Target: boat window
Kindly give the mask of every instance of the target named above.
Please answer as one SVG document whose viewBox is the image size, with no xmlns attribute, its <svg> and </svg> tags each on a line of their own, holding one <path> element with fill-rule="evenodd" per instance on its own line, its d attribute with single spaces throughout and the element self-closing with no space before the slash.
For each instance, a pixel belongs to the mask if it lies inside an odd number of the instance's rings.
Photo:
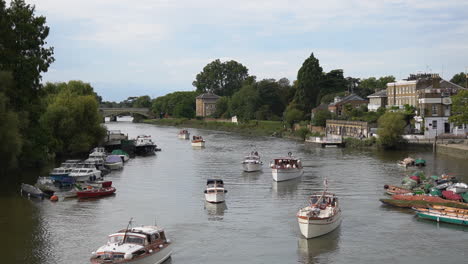
<svg viewBox="0 0 468 264">
<path fill-rule="evenodd" d="M 314 196 L 311 200 L 312 205 L 313 204 L 317 203 L 318 199 L 315 197 Z"/>
<path fill-rule="evenodd" d="M 144 244 L 144 239 L 139 237 L 127 236 L 125 242 L 126 243 L 130 243 L 142 245 Z"/>
<path fill-rule="evenodd" d="M 158 238 L 159 240 L 159 235 L 157 234 L 152 234 L 150 237 L 150 239 L 151 243 L 155 242 Z"/>
<path fill-rule="evenodd" d="M 121 243 L 123 240 L 123 236 L 113 236 L 109 238 L 109 242 L 112 243 Z"/>
</svg>

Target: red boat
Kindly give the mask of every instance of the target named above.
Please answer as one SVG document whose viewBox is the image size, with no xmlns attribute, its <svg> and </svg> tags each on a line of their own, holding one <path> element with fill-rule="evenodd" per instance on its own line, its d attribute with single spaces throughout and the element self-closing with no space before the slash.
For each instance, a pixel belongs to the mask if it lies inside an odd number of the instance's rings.
<svg viewBox="0 0 468 264">
<path fill-rule="evenodd" d="M 104 187 L 100 188 L 95 188 L 78 191 L 76 193 L 79 198 L 89 198 L 105 196 L 115 193 L 116 189 L 115 187 Z"/>
</svg>

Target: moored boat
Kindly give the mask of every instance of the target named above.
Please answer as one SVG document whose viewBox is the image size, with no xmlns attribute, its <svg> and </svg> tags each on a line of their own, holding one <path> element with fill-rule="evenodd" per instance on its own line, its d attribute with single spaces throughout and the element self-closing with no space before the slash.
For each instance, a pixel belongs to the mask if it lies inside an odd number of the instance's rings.
<svg viewBox="0 0 468 264">
<path fill-rule="evenodd" d="M 225 190 L 223 180 L 219 179 L 208 179 L 207 182 L 206 188 L 204 192 L 206 201 L 212 203 L 220 203 L 225 201 L 225 194 L 228 190 Z"/>
<path fill-rule="evenodd" d="M 92 198 L 106 196 L 110 195 L 116 192 L 116 188 L 111 186 L 107 187 L 103 187 L 97 188 L 90 186 L 90 188 L 85 189 L 77 191 L 76 192 L 77 197 L 80 198 Z"/>
<path fill-rule="evenodd" d="M 178 138 L 183 139 L 190 139 L 190 133 L 186 130 L 185 129 L 180 131 L 179 130 Z"/>
<path fill-rule="evenodd" d="M 127 162 L 129 159 L 130 158 L 129 154 L 122 150 L 118 149 L 117 150 L 113 150 L 111 154 L 114 155 L 116 155 L 120 156 L 123 162 Z"/>
<path fill-rule="evenodd" d="M 172 248 L 171 241 L 167 238 L 163 229 L 157 226 L 140 226 L 142 227 L 126 228 L 108 236 L 108 243 L 102 246 L 92 253 L 92 256 L 90 260 L 92 264 L 111 263 L 160 264 L 170 257 L 172 253 Z"/>
<path fill-rule="evenodd" d="M 205 147 L 205 140 L 201 137 L 203 136 L 193 136 L 192 138 L 191 145 L 194 147 Z"/>
<path fill-rule="evenodd" d="M 155 154 L 156 149 L 157 145 L 153 142 L 151 136 L 149 135 L 140 135 L 136 137 L 135 148 L 135 154 L 140 155 L 150 155 Z"/>
<path fill-rule="evenodd" d="M 411 158 L 412 157 L 408 157 L 398 162 L 398 165 L 406 168 L 410 166 L 414 166 L 415 164 L 415 159 Z"/>
<path fill-rule="evenodd" d="M 430 209 L 422 208 L 417 208 L 419 209 L 415 209 L 419 218 L 431 220 L 439 222 L 443 222 L 452 224 L 456 224 L 466 226 L 468 226 L 468 213 L 448 212 L 444 210 L 436 210 L 429 208 Z"/>
<path fill-rule="evenodd" d="M 46 194 L 36 187 L 28 184 L 23 183 L 22 182 L 20 192 L 21 190 L 21 195 L 24 195 L 28 197 L 31 197 L 43 199 L 46 195 Z"/>
<path fill-rule="evenodd" d="M 340 224 L 342 220 L 341 211 L 338 199 L 333 193 L 327 192 L 327 185 L 325 179 L 325 187 L 324 191 L 311 195 L 310 201 L 310 205 L 299 210 L 297 214 L 298 221 L 300 230 L 303 236 L 307 238 L 312 238 L 324 235 L 336 229 Z"/>
<path fill-rule="evenodd" d="M 107 155 L 105 149 L 106 148 L 101 147 L 97 147 L 93 149 L 89 155 L 89 158 L 98 158 L 105 159 Z"/>
<path fill-rule="evenodd" d="M 413 193 L 413 191 L 411 190 L 396 186 L 390 185 L 384 185 L 385 192 L 390 195 L 399 194 L 404 194 Z"/>
<path fill-rule="evenodd" d="M 415 166 L 421 167 L 426 165 L 426 160 L 422 159 L 423 158 L 419 158 L 415 160 L 414 163 Z"/>
<path fill-rule="evenodd" d="M 55 168 L 49 173 L 49 177 L 55 182 L 62 186 L 67 186 L 72 185 L 75 181 L 75 179 L 69 175 L 71 174 L 72 168 L 58 167 L 60 168 Z"/>
<path fill-rule="evenodd" d="M 101 171 L 95 168 L 78 168 L 73 170 L 70 174 L 70 177 L 74 178 L 76 183 L 77 182 L 96 181 L 96 180 L 101 178 Z"/>
<path fill-rule="evenodd" d="M 273 163 L 269 164 L 272 170 L 272 176 L 275 181 L 283 181 L 293 179 L 302 176 L 303 170 L 302 164 L 300 159 L 293 157 L 291 152 L 289 152 L 287 157 L 279 158 L 275 159 Z"/>
<path fill-rule="evenodd" d="M 105 162 L 105 166 L 111 170 L 119 170 L 123 168 L 123 163 L 122 158 L 118 155 L 109 155 L 108 157 L 107 155 Z"/>
<path fill-rule="evenodd" d="M 263 163 L 260 159 L 260 157 L 257 151 L 252 151 L 249 155 L 245 157 L 243 163 L 242 161 L 243 169 L 244 171 L 249 172 L 253 172 L 262 170 L 262 167 Z"/>
</svg>

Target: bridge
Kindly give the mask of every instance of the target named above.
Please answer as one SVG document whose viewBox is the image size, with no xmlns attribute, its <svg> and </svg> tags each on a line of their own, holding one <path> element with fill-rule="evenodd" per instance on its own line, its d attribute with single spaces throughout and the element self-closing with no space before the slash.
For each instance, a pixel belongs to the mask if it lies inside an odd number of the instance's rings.
<svg viewBox="0 0 468 264">
<path fill-rule="evenodd" d="M 117 116 L 131 116 L 135 118 L 142 118 L 140 117 L 148 118 L 152 118 L 155 116 L 154 115 L 150 108 L 106 108 L 100 107 L 99 110 L 103 117 L 109 117 L 111 122 L 112 121 L 116 121 L 117 120 Z"/>
</svg>

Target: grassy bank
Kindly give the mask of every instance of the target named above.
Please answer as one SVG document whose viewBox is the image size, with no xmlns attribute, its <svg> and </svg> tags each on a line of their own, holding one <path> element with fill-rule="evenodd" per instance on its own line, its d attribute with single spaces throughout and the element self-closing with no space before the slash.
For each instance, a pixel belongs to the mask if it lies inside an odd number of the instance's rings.
<svg viewBox="0 0 468 264">
<path fill-rule="evenodd" d="M 243 123 L 238 124 L 227 122 L 211 121 L 199 120 L 195 119 L 173 118 L 168 119 L 149 119 L 141 120 L 142 123 L 161 125 L 169 126 L 184 127 L 196 128 L 234 132 L 250 135 L 269 136 L 274 136 L 281 137 L 286 135 L 286 130 L 282 122 L 278 121 L 251 121 Z"/>
</svg>

